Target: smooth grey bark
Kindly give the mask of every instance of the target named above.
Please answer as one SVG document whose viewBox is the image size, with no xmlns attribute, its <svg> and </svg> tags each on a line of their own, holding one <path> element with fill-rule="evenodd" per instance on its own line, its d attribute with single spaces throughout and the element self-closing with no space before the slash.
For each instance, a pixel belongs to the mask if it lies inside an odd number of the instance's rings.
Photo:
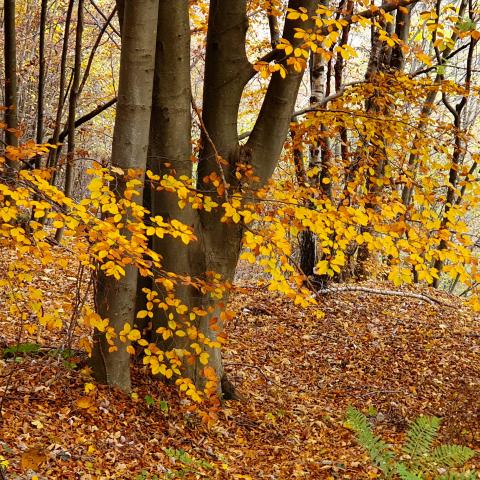
<svg viewBox="0 0 480 480">
<path fill-rule="evenodd" d="M 125 0 L 125 16 L 121 55 L 119 93 L 112 151 L 112 165 L 119 167 L 125 171 L 130 168 L 145 170 L 147 162 L 148 140 L 150 123 L 155 57 L 155 44 L 157 21 L 158 0 Z M 135 315 L 135 299 L 137 291 L 137 270 L 131 266 L 127 266 L 125 276 L 118 281 L 98 270 L 95 299 L 97 311 L 103 318 L 109 318 L 110 324 L 117 333 L 122 330 L 125 323 L 133 324 Z M 116 339 L 117 352 L 108 353 L 109 346 L 104 333 L 96 331 L 94 337 L 94 346 L 91 360 L 95 376 L 101 382 L 129 391 L 131 387 L 130 372 L 130 356 L 126 349 L 126 344 Z M 122 198 L 125 187 L 124 177 L 120 175 L 116 179 L 118 184 L 116 191 L 118 198 Z M 142 203 L 142 190 L 141 195 L 133 197 L 135 202 Z M 123 232 L 128 236 L 128 231 Z"/>
<path fill-rule="evenodd" d="M 174 9 L 169 0 L 160 0 L 159 4 L 155 70 L 148 158 L 148 168 L 158 175 L 170 174 L 179 177 L 184 175 L 191 179 L 193 169 L 191 136 L 192 122 L 191 108 L 190 49 L 189 0 L 178 0 Z M 162 269 L 180 275 L 198 276 L 205 271 L 198 243 L 185 245 L 179 240 L 167 236 L 162 239 L 156 237 L 152 239 L 152 248 L 162 256 Z M 176 194 L 157 189 L 147 183 L 150 197 L 152 216 L 160 215 L 167 221 L 175 219 L 193 227 L 195 223 L 196 213 L 188 206 L 182 209 L 178 206 L 178 198 Z M 179 338 L 165 342 L 156 332 L 158 327 L 165 326 L 166 316 L 155 316 L 152 325 L 152 338 L 162 349 L 177 348 L 188 348 L 192 340 Z M 192 287 L 183 285 L 178 280 L 174 295 L 190 308 L 200 305 L 198 292 Z M 139 281 L 138 305 L 144 300 L 144 294 L 140 292 L 141 286 L 152 288 L 147 279 Z M 192 378 L 195 376 L 192 371 L 188 376 Z M 183 318 L 176 318 L 180 323 Z"/>
<path fill-rule="evenodd" d="M 206 52 L 202 122 L 202 147 L 199 158 L 197 189 L 210 193 L 219 204 L 225 202 L 231 193 L 241 188 L 234 176 L 238 161 L 253 162 L 263 183 L 270 177 L 279 159 L 289 126 L 302 75 L 291 71 L 285 81 L 276 73 L 272 79 L 253 133 L 246 146 L 240 147 L 238 137 L 238 118 L 240 101 L 246 84 L 251 77 L 252 67 L 247 58 L 245 48 L 248 20 L 246 14 L 246 0 L 213 0 L 210 5 Z M 214 212 L 178 210 L 176 198 L 168 200 L 168 194 L 154 191 L 153 212 L 169 218 L 177 217 L 186 223 L 194 226 L 198 241 L 188 247 L 179 247 L 179 241 L 155 242 L 155 249 L 164 256 L 164 268 L 202 278 L 209 270 L 221 274 L 224 281 L 232 281 L 239 256 L 243 230 L 240 225 L 221 222 L 222 208 Z M 188 66 L 180 60 L 187 51 L 186 38 L 179 34 L 175 44 L 175 53 L 180 52 L 178 57 L 168 50 L 170 43 L 157 42 L 157 64 L 156 81 L 161 89 L 168 85 L 169 90 L 158 93 L 155 89 L 150 142 L 150 161 L 160 172 L 166 169 L 161 164 L 166 161 L 173 166 L 177 174 L 191 172 L 191 162 L 185 158 L 190 154 L 190 121 L 186 114 L 188 97 L 189 79 Z M 196 323 L 197 329 L 212 340 L 219 332 L 211 328 L 212 317 L 218 318 L 228 295 L 219 301 L 192 289 L 181 287 L 175 293 L 190 307 L 201 306 L 211 312 Z M 214 171 L 229 184 L 227 196 L 215 194 L 203 179 Z M 208 350 L 210 357 L 209 366 L 214 368 L 225 389 L 222 360 L 219 349 Z M 202 375 L 203 365 L 197 361 L 183 372 L 200 388 L 205 383 Z M 308 28 L 309 24 L 287 20 L 284 35 L 296 46 L 300 41 L 294 38 L 295 27 Z M 177 12 L 167 20 L 186 35 L 185 17 Z M 309 13 L 313 13 L 314 1 L 297 1 L 290 1 L 290 9 L 308 5 Z M 171 40 L 173 33 L 166 27 L 158 31 L 158 37 Z M 176 338 L 170 343 L 170 347 L 183 348 L 186 341 Z M 175 100 L 170 98 L 172 85 Z M 184 1 L 184 16 L 188 1 Z M 176 131 L 168 131 L 172 124 Z M 225 163 L 221 163 L 217 153 Z"/>
<path fill-rule="evenodd" d="M 289 73 L 284 80 L 277 72 L 272 77 L 257 120 L 247 143 L 247 149 L 251 151 L 251 163 L 262 184 L 270 178 L 278 162 L 284 142 L 287 136 L 290 122 L 303 74 L 294 71 L 288 67 Z M 317 1 L 311 0 L 290 0 L 287 7 L 298 10 L 301 6 L 305 8 L 309 16 L 309 20 L 305 22 L 294 20 L 286 20 L 282 38 L 288 39 L 295 48 L 301 43 L 298 39 L 294 38 L 295 28 L 300 28 L 307 30 L 314 27 L 312 18 Z"/>
<path fill-rule="evenodd" d="M 241 188 L 234 176 L 237 162 L 253 164 L 255 173 L 260 179 L 259 187 L 270 178 L 278 162 L 289 127 L 303 73 L 290 72 L 285 80 L 277 72 L 272 77 L 254 128 L 245 146 L 238 146 L 238 113 L 241 96 L 252 71 L 245 54 L 245 37 L 248 25 L 245 8 L 245 1 L 212 1 L 210 7 L 210 16 L 207 49 L 203 106 L 203 122 L 207 131 L 203 133 L 199 169 L 198 188 L 203 189 L 209 188 L 203 182 L 203 177 L 214 171 L 225 179 L 230 186 L 230 193 Z M 225 281 L 232 282 L 240 252 L 243 229 L 241 225 L 221 222 L 222 211 L 209 212 L 199 211 L 200 235 L 207 270 L 219 272 Z M 312 28 L 312 20 L 302 23 L 287 19 L 282 36 L 296 46 L 300 43 L 294 37 L 295 27 Z M 209 351 L 218 378 L 224 377 L 220 350 Z M 314 13 L 315 1 L 290 0 L 289 8 L 306 7 L 310 16 Z M 208 316 L 200 321 L 200 330 L 206 335 L 214 338 L 217 333 L 210 328 Z M 228 164 L 221 167 L 215 157 L 215 152 L 210 142 L 214 144 L 217 151 Z M 219 304 L 210 316 L 219 317 Z M 218 197 L 221 204 L 227 198 Z"/>
<path fill-rule="evenodd" d="M 252 135 L 245 146 L 239 146 L 237 125 L 240 101 L 245 87 L 252 75 L 253 67 L 248 61 L 245 50 L 248 21 L 246 14 L 246 0 L 212 0 L 210 4 L 206 52 L 202 120 L 202 146 L 199 158 L 197 188 L 212 195 L 218 203 L 223 203 L 233 191 L 242 189 L 234 177 L 238 160 L 251 163 L 261 181 L 253 186 L 258 187 L 268 180 L 277 165 L 288 130 L 303 73 L 290 72 L 285 81 L 278 73 L 273 75 Z M 180 0 L 174 6 L 166 0 L 160 0 L 159 23 L 156 46 L 155 86 L 152 99 L 153 105 L 149 138 L 148 166 L 158 173 L 191 174 L 190 59 L 188 13 L 188 0 Z M 163 256 L 163 267 L 176 273 L 205 278 L 207 272 L 216 271 L 228 282 L 233 279 L 240 251 L 243 229 L 240 225 L 221 222 L 222 209 L 212 212 L 179 210 L 175 196 L 152 189 L 151 193 L 152 215 L 162 215 L 165 219 L 176 218 L 194 227 L 198 241 L 188 247 L 182 247 L 178 241 L 154 240 L 153 246 Z M 98 310 L 111 319 L 122 317 L 122 323 L 113 322 L 121 329 L 125 317 L 132 321 L 135 311 L 134 279 L 129 277 L 120 283 L 102 277 L 97 294 Z M 94 355 L 97 365 L 97 375 L 112 384 L 129 387 L 128 356 L 123 355 L 124 345 L 115 354 L 106 356 L 107 348 L 102 336 L 97 334 Z M 218 333 L 211 328 L 212 317 L 219 317 L 225 298 L 220 301 L 192 289 L 178 287 L 177 295 L 190 307 L 198 305 L 211 311 L 196 324 L 199 331 L 210 338 L 215 338 Z M 294 38 L 295 28 L 313 28 L 312 19 L 307 22 L 286 20 L 283 34 L 295 47 L 302 41 Z M 127 0 L 122 33 L 122 69 L 139 70 L 123 56 L 129 36 L 129 4 Z M 214 171 L 229 184 L 227 195 L 217 195 L 203 179 Z M 200 387 L 205 383 L 202 377 L 203 364 L 197 362 L 183 372 Z M 220 380 L 224 376 L 219 348 L 210 351 L 210 363 Z M 289 8 L 305 7 L 313 16 L 316 0 L 290 0 Z M 175 336 L 169 347 L 184 348 L 184 341 Z M 139 131 L 143 121 L 135 121 L 130 113 L 130 122 Z M 120 0 L 117 4 L 120 14 L 121 4 Z M 222 164 L 217 154 L 227 163 Z"/>
<path fill-rule="evenodd" d="M 18 139 L 17 135 L 18 125 L 18 108 L 17 85 L 16 32 L 15 19 L 16 5 L 15 0 L 4 0 L 4 30 L 5 82 L 5 103 L 7 108 L 5 111 L 5 122 L 7 126 L 5 133 L 5 138 L 6 144 L 14 147 L 18 146 Z M 15 171 L 18 167 L 17 162 L 9 160 L 7 156 L 7 176 L 13 177 Z"/>
<path fill-rule="evenodd" d="M 245 0 L 213 0 L 210 5 L 206 52 L 202 126 L 202 148 L 199 161 L 197 187 L 201 190 L 211 190 L 210 185 L 203 184 L 203 177 L 214 171 L 231 180 L 236 163 L 234 156 L 239 154 L 237 123 L 241 95 L 250 75 L 251 68 L 244 49 L 248 25 Z M 159 18 L 164 17 L 162 21 L 168 23 L 158 32 L 156 83 L 162 91 L 155 90 L 151 132 L 150 161 L 160 173 L 173 170 L 178 175 L 192 175 L 190 133 L 191 129 L 190 52 L 188 13 L 188 0 L 182 0 L 177 8 L 173 9 L 168 1 L 161 2 Z M 168 219 L 177 218 L 194 228 L 198 240 L 189 246 L 182 246 L 178 240 L 154 240 L 154 249 L 162 255 L 164 269 L 204 280 L 208 271 L 214 271 L 221 274 L 225 280 L 232 280 L 237 258 L 241 235 L 237 227 L 220 222 L 221 212 L 200 212 L 178 208 L 176 196 L 163 192 L 153 192 L 153 212 Z M 201 307 L 211 314 L 195 321 L 196 329 L 209 338 L 215 339 L 218 332 L 213 330 L 210 325 L 211 317 L 218 317 L 220 313 L 219 303 L 206 294 L 179 282 L 175 294 L 188 307 Z M 204 365 L 197 361 L 190 365 L 185 365 L 184 375 L 190 378 L 200 389 L 204 384 L 202 373 Z M 215 369 L 219 381 L 223 376 L 223 368 L 219 349 L 210 349 L 203 347 L 210 355 L 209 366 Z M 188 348 L 190 340 L 177 337 L 166 346 L 172 348 Z M 220 170 L 217 153 L 230 163 Z M 164 84 L 172 85 L 173 89 L 165 89 Z M 216 198 L 218 203 L 223 203 L 224 198 Z M 157 339 L 163 348 L 164 342 Z M 166 12 L 171 12 L 167 19 Z"/>
</svg>

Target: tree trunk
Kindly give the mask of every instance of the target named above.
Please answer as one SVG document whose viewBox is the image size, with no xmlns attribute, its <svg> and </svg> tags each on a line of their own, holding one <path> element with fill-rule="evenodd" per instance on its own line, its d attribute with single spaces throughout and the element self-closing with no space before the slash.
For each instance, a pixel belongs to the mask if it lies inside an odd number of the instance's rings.
<svg viewBox="0 0 480 480">
<path fill-rule="evenodd" d="M 192 119 L 191 115 L 190 52 L 189 0 L 178 0 L 173 9 L 169 0 L 160 0 L 159 6 L 154 85 L 149 147 L 149 166 L 156 175 L 170 174 L 177 177 L 184 176 L 191 179 L 193 167 L 191 139 Z M 177 275 L 194 277 L 203 275 L 205 267 L 200 244 L 196 242 L 187 246 L 178 239 L 170 237 L 159 238 L 155 237 L 152 242 L 152 248 L 162 256 L 162 268 Z M 177 194 L 151 188 L 151 201 L 152 215 L 161 215 L 165 221 L 176 219 L 198 230 L 197 214 L 188 206 L 180 209 Z M 164 315 L 157 313 L 152 322 L 152 333 L 153 339 L 163 351 L 173 348 L 188 349 L 192 340 L 187 337 L 165 342 L 161 336 L 155 333 L 158 328 L 166 325 L 168 311 Z M 175 297 L 190 309 L 196 306 L 202 306 L 200 293 L 191 286 L 184 285 L 178 279 L 175 289 Z M 200 373 L 192 369 L 183 374 L 200 384 Z M 175 312 L 175 321 L 182 326 L 185 318 Z M 144 297 L 143 293 L 139 292 L 140 297 Z M 161 289 L 154 284 L 153 288 Z M 175 49 L 170 48 L 175 44 Z"/>
<path fill-rule="evenodd" d="M 198 188 L 207 188 L 202 179 L 213 171 L 230 183 L 230 193 L 240 188 L 234 177 L 237 161 L 252 164 L 261 186 L 270 178 L 279 160 L 282 148 L 288 133 L 290 123 L 303 73 L 295 73 L 292 68 L 284 80 L 277 72 L 272 77 L 255 125 L 245 146 L 239 148 L 237 122 L 240 99 L 249 76 L 245 75 L 250 69 L 245 53 L 245 36 L 248 25 L 245 13 L 245 1 L 211 1 L 205 76 L 205 83 L 203 107 L 203 121 L 205 126 L 199 167 Z M 224 281 L 232 282 L 240 253 L 243 230 L 239 224 L 221 222 L 222 211 L 210 212 L 199 211 L 201 233 L 200 234 L 206 270 L 220 273 Z M 215 338 L 218 332 L 210 327 L 212 316 L 218 319 L 217 328 L 223 329 L 219 318 L 221 303 L 204 298 L 214 309 L 213 313 L 201 320 L 199 328 L 208 337 Z M 301 22 L 286 20 L 283 36 L 296 46 L 300 43 L 294 37 L 296 27 L 311 28 L 313 21 Z M 209 351 L 212 365 L 219 379 L 223 377 L 220 349 Z M 309 15 L 313 15 L 315 1 L 290 0 L 289 8 L 305 7 Z M 221 169 L 209 140 L 214 143 L 217 151 L 228 164 Z M 195 365 L 195 373 L 201 369 L 201 365 Z M 228 198 L 217 198 L 220 204 Z M 221 301 L 226 302 L 226 295 Z"/>
<path fill-rule="evenodd" d="M 70 26 L 74 3 L 74 0 L 69 0 L 66 16 L 60 68 L 60 72 L 59 87 L 57 105 L 56 117 L 53 135 L 51 143 L 56 146 L 59 142 L 59 137 L 61 129 L 62 117 L 65 99 L 66 77 L 67 61 L 70 31 Z M 59 149 L 52 149 L 49 153 L 47 164 L 48 167 L 56 167 L 59 156 Z M 56 176 L 55 170 L 50 181 L 54 184 Z"/>
<path fill-rule="evenodd" d="M 121 57 L 119 92 L 112 153 L 112 164 L 125 171 L 130 168 L 142 170 L 146 168 L 151 111 L 157 22 L 158 0 L 127 0 L 125 4 L 125 16 Z M 131 389 L 130 370 L 130 357 L 125 344 L 118 340 L 118 334 L 126 322 L 133 325 L 135 314 L 135 301 L 137 285 L 137 269 L 127 265 L 125 276 L 118 281 L 99 270 L 96 289 L 96 305 L 99 316 L 110 319 L 109 326 L 113 327 L 117 335 L 115 352 L 109 352 L 109 346 L 104 332 L 95 331 L 92 364 L 96 378 L 100 381 L 127 391 Z M 116 191 L 118 198 L 122 198 L 125 187 L 123 177 L 119 176 Z M 142 203 L 142 191 L 140 196 L 132 197 L 138 203 Z"/>
<path fill-rule="evenodd" d="M 75 56 L 72 85 L 70 93 L 68 120 L 68 141 L 66 161 L 64 193 L 67 197 L 72 196 L 74 168 L 75 144 L 75 118 L 80 82 L 80 76 L 82 56 L 82 39 L 84 23 L 84 0 L 78 0 L 76 35 Z M 63 234 L 63 227 L 56 230 L 55 241 L 60 244 Z"/>
<path fill-rule="evenodd" d="M 45 55 L 45 37 L 47 6 L 47 0 L 42 0 L 41 7 L 40 21 L 39 56 L 39 73 L 37 97 L 37 117 L 36 140 L 37 144 L 43 143 L 44 125 L 44 101 L 45 79 L 45 68 L 46 64 Z M 40 168 L 40 158 L 38 158 L 36 162 L 36 167 Z"/>
<path fill-rule="evenodd" d="M 5 67 L 5 103 L 7 108 L 5 111 L 5 122 L 7 126 L 5 133 L 5 140 L 7 145 L 15 147 L 18 146 L 18 107 L 17 88 L 16 43 L 16 34 L 15 17 L 16 7 L 15 0 L 4 0 L 4 45 Z M 7 177 L 13 179 L 18 166 L 17 162 L 10 160 L 7 155 L 6 165 L 7 169 Z"/>
<path fill-rule="evenodd" d="M 379 73 L 399 71 L 403 66 L 403 55 L 400 48 L 400 53 L 381 40 L 378 29 L 372 26 L 372 47 L 366 74 L 366 81 L 378 84 Z M 373 180 L 367 172 L 366 182 L 367 196 L 365 207 L 368 211 L 378 210 L 378 203 L 384 187 L 377 184 L 375 180 L 383 177 L 388 160 L 386 152 L 377 145 L 385 145 L 383 133 L 377 133 L 378 144 L 370 144 L 369 149 L 369 156 L 375 160 Z M 367 263 L 371 255 L 366 242 L 358 247 L 354 273 L 357 279 L 364 279 L 368 276 Z M 409 26 L 409 13 L 405 14 L 398 11 L 396 18 L 396 32 L 403 38 L 408 38 Z M 385 114 L 385 107 L 379 105 L 374 94 L 371 98 L 367 99 L 365 108 L 367 113 Z M 385 29 L 390 36 L 393 32 L 393 23 L 388 23 L 382 26 L 382 21 L 379 26 Z M 361 228 L 361 233 L 374 231 L 372 224 Z M 352 259 L 348 258 L 349 264 Z"/>
<path fill-rule="evenodd" d="M 447 193 L 445 200 L 443 217 L 441 222 L 440 231 L 444 230 L 448 225 L 449 221 L 448 214 L 451 209 L 457 201 L 461 202 L 461 192 L 457 197 L 457 188 L 459 176 L 459 170 L 466 152 L 466 147 L 462 138 L 462 115 L 468 102 L 469 97 L 468 94 L 471 87 L 471 83 L 474 55 L 474 51 L 477 44 L 478 40 L 471 38 L 468 51 L 465 83 L 468 93 L 463 96 L 457 104 L 453 106 L 448 99 L 446 93 L 442 93 L 442 99 L 444 104 L 453 116 L 454 120 L 453 124 L 455 137 L 454 146 L 448 180 Z M 440 282 L 440 274 L 443 268 L 444 262 L 441 252 L 448 248 L 448 242 L 442 237 L 438 248 L 439 254 L 438 258 L 434 262 L 434 267 L 438 272 L 438 277 L 434 279 L 433 286 L 438 289 Z M 470 6 L 470 14 L 472 14 Z"/>
<path fill-rule="evenodd" d="M 240 188 L 234 176 L 237 161 L 248 162 L 254 166 L 255 174 L 260 177 L 260 185 L 269 179 L 278 161 L 286 137 L 303 73 L 290 72 L 285 80 L 277 73 L 273 75 L 258 118 L 247 144 L 239 147 L 237 125 L 240 100 L 244 89 L 251 75 L 251 67 L 245 54 L 245 38 L 248 25 L 245 0 L 211 0 L 210 9 L 207 42 L 202 121 L 203 127 L 197 186 L 199 190 L 211 189 L 204 181 L 204 177 L 214 172 L 229 184 L 229 191 L 226 196 L 218 195 L 214 198 L 219 204 L 225 202 L 229 195 Z M 226 282 L 232 282 L 240 252 L 243 229 L 239 224 L 221 222 L 222 209 L 211 212 L 199 211 L 194 220 L 195 230 L 199 240 L 192 248 L 188 267 L 194 276 L 201 276 L 210 271 L 219 273 Z M 190 305 L 198 305 L 211 312 L 197 322 L 197 329 L 208 338 L 215 339 L 222 329 L 220 314 L 227 299 L 228 293 L 219 301 L 198 292 L 191 292 Z M 294 38 L 295 27 L 310 28 L 312 23 L 286 20 L 283 36 L 295 46 L 300 42 Z M 220 350 L 203 347 L 210 355 L 209 366 L 214 369 L 219 380 L 224 376 Z M 200 388 L 205 384 L 202 374 L 203 366 L 198 360 L 184 372 Z M 289 8 L 306 7 L 312 15 L 316 1 L 290 0 Z M 217 154 L 227 163 L 222 166 Z M 183 343 L 175 338 L 175 346 Z M 223 387 L 229 383 L 223 380 Z M 212 327 L 212 319 L 217 320 Z"/>
<path fill-rule="evenodd" d="M 246 14 L 246 0 L 211 0 L 210 5 L 206 52 L 202 124 L 202 147 L 199 157 L 197 186 L 199 190 L 210 190 L 203 177 L 215 172 L 229 184 L 229 192 L 213 195 L 218 204 L 225 202 L 231 193 L 240 188 L 235 179 L 236 164 L 241 159 L 251 163 L 260 179 L 259 186 L 268 180 L 278 162 L 288 130 L 303 73 L 290 72 L 285 80 L 276 72 L 270 82 L 258 119 L 246 145 L 239 147 L 237 121 L 242 92 L 252 75 L 253 68 L 247 59 L 245 49 L 248 20 Z M 168 0 L 161 0 L 156 51 L 155 87 L 150 135 L 149 164 L 157 174 L 171 173 L 191 175 L 190 60 L 188 14 L 188 0 L 180 0 L 173 9 Z M 239 255 L 243 231 L 240 225 L 221 222 L 222 207 L 212 212 L 179 210 L 175 196 L 162 191 L 152 191 L 152 213 L 168 219 L 176 218 L 194 227 L 198 241 L 185 248 L 175 240 L 154 240 L 154 248 L 163 256 L 163 270 L 207 279 L 207 272 L 216 272 L 227 282 L 233 279 Z M 117 329 L 122 328 L 125 321 L 134 321 L 136 276 L 134 272 L 120 282 L 101 276 L 97 296 L 98 310 Z M 124 343 L 112 356 L 103 336 L 97 333 L 94 352 L 97 377 L 126 389 L 129 385 L 128 362 Z M 210 313 L 195 322 L 198 332 L 214 340 L 221 329 L 220 315 L 226 299 L 214 299 L 208 294 L 179 285 L 175 293 L 188 307 L 201 306 Z M 135 31 L 129 21 L 133 4 L 127 1 L 123 25 L 122 73 L 141 71 L 128 57 L 128 40 Z M 294 38 L 295 28 L 313 28 L 312 19 L 306 22 L 286 20 L 284 35 L 296 48 L 302 41 Z M 185 366 L 185 374 L 201 389 L 204 385 L 203 366 L 198 359 L 193 365 Z M 210 353 L 209 366 L 214 368 L 219 380 L 224 376 L 220 350 L 202 347 Z M 312 0 L 290 0 L 289 8 L 305 7 L 312 17 L 316 3 Z M 144 118 L 136 120 L 131 113 L 127 123 L 134 126 L 138 136 L 143 130 Z M 185 348 L 186 340 L 176 336 L 168 343 L 169 348 Z M 119 100 L 116 129 L 122 122 L 122 108 Z M 114 148 L 113 157 L 118 165 L 118 151 Z M 141 155 L 131 155 L 127 157 L 141 159 Z M 214 318 L 218 320 L 216 329 L 212 324 Z M 160 317 L 154 326 L 163 324 Z M 154 28 L 140 28 L 152 32 Z M 219 156 L 227 163 L 222 165 Z"/>
</svg>

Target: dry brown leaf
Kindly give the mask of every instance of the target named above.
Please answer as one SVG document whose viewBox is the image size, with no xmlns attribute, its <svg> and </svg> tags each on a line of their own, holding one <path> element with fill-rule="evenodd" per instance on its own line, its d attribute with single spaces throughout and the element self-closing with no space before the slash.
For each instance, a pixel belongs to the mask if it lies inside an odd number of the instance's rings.
<svg viewBox="0 0 480 480">
<path fill-rule="evenodd" d="M 34 447 L 27 450 L 22 454 L 21 459 L 21 467 L 24 471 L 31 470 L 37 470 L 47 459 L 47 455 L 45 451 L 42 447 Z"/>
</svg>

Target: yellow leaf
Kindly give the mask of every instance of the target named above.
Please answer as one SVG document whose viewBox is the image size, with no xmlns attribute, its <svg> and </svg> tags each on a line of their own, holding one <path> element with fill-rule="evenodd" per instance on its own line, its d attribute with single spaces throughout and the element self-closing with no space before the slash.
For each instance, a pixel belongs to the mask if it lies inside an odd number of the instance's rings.
<svg viewBox="0 0 480 480">
<path fill-rule="evenodd" d="M 315 273 L 318 275 L 323 275 L 327 273 L 329 266 L 329 262 L 325 260 L 321 260 L 323 261 L 318 262 L 315 268 Z"/>
<path fill-rule="evenodd" d="M 43 423 L 39 420 L 34 420 L 30 423 L 38 429 L 43 429 L 44 427 Z"/>
<path fill-rule="evenodd" d="M 96 389 L 95 385 L 91 383 L 86 383 L 84 387 L 85 392 L 88 394 Z"/>
<path fill-rule="evenodd" d="M 92 397 L 79 397 L 81 398 L 77 399 L 75 403 L 77 407 L 81 408 L 82 409 L 88 409 L 93 406 L 93 402 L 91 398 Z"/>
<path fill-rule="evenodd" d="M 128 334 L 127 336 L 129 340 L 134 341 L 138 340 L 141 338 L 141 334 L 139 330 L 137 329 L 132 329 Z"/>
<path fill-rule="evenodd" d="M 201 364 L 206 365 L 208 364 L 209 356 L 210 355 L 206 352 L 204 352 L 200 354 L 199 359 Z"/>
</svg>

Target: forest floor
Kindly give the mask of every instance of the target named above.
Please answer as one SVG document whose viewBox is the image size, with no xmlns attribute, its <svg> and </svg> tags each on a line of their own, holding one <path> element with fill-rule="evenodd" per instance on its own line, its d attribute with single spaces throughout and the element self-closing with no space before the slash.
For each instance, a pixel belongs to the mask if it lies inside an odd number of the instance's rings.
<svg viewBox="0 0 480 480">
<path fill-rule="evenodd" d="M 195 414 L 187 413 L 175 390 L 135 370 L 133 397 L 99 385 L 91 395 L 85 397 L 85 383 L 91 382 L 85 372 L 74 369 L 56 355 L 26 354 L 17 358 L 0 358 L 0 398 L 3 394 L 3 418 L 0 427 L 0 454 L 10 462 L 3 478 L 14 479 L 111 479 L 146 480 L 183 478 L 238 479 L 366 479 L 381 478 L 344 424 L 346 406 L 353 405 L 369 414 L 375 428 L 390 444 L 400 445 L 409 422 L 422 413 L 442 417 L 441 440 L 470 446 L 480 451 L 480 339 L 479 318 L 452 296 L 427 291 L 451 307 L 434 305 L 411 298 L 348 292 L 321 297 L 319 308 L 326 314 L 319 320 L 313 308 L 305 311 L 296 307 L 289 300 L 260 288 L 238 288 L 230 306 L 237 314 L 228 326 L 229 342 L 225 352 L 226 371 L 246 400 L 226 403 L 216 424 L 208 428 Z M 55 272 L 41 276 L 37 288 L 48 288 L 52 294 L 51 301 L 67 302 L 76 278 L 55 277 Z M 0 317 L 0 346 L 15 344 L 16 324 L 4 311 Z M 58 341 L 49 333 L 40 342 L 52 347 Z M 470 466 L 480 468 L 480 460 Z M 5 395 L 7 379 L 10 386 Z M 377 284 L 377 288 L 392 288 Z"/>
</svg>

